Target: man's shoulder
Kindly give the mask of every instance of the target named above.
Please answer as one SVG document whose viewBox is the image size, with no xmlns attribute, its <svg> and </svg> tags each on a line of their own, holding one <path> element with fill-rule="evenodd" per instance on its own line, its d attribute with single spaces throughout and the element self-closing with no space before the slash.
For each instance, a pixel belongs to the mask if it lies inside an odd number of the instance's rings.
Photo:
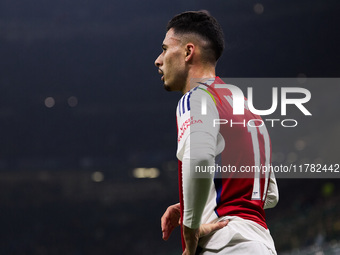
<svg viewBox="0 0 340 255">
<path fill-rule="evenodd" d="M 177 112 L 180 116 L 186 113 L 191 111 L 193 109 L 197 108 L 201 109 L 203 103 L 204 104 L 214 104 L 214 100 L 212 95 L 205 84 L 199 84 L 199 85 L 193 88 L 182 96 L 178 103 L 177 108 Z"/>
<path fill-rule="evenodd" d="M 199 86 L 197 86 L 189 91 L 183 95 L 179 101 L 177 106 L 177 110 L 179 115 L 180 116 L 186 113 L 191 111 L 192 107 L 195 107 L 200 101 L 202 97 L 202 92 L 199 88 Z"/>
</svg>

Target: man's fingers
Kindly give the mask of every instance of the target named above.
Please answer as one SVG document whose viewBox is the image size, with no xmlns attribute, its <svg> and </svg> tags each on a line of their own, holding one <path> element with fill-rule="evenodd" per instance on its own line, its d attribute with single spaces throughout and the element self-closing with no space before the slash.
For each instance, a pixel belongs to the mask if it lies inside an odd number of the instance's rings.
<svg viewBox="0 0 340 255">
<path fill-rule="evenodd" d="M 167 226 L 166 221 L 163 217 L 161 220 L 161 228 L 163 232 L 166 228 L 166 224 Z"/>
<path fill-rule="evenodd" d="M 174 229 L 173 227 L 167 227 L 166 229 L 162 229 L 162 236 L 163 240 L 167 241 L 169 238 L 171 234 Z"/>
<path fill-rule="evenodd" d="M 163 231 L 162 234 L 163 241 L 164 239 L 165 241 L 168 240 L 169 236 L 167 233 L 168 232 Z"/>
<path fill-rule="evenodd" d="M 171 224 L 169 220 L 168 219 L 164 219 L 164 221 L 163 219 L 161 225 L 162 233 L 162 237 L 164 241 L 168 240 L 170 236 L 173 229 L 174 229 Z"/>
<path fill-rule="evenodd" d="M 161 218 L 161 225 L 162 233 L 162 237 L 164 240 L 168 240 L 171 234 L 175 227 L 176 227 L 181 223 L 177 223 L 178 219 L 180 218 L 179 203 L 168 207 L 167 209 Z"/>
<path fill-rule="evenodd" d="M 221 221 L 216 223 L 204 224 L 200 226 L 200 237 L 202 237 L 220 229 L 228 225 L 229 221 L 230 220 L 224 220 L 226 221 Z"/>
<path fill-rule="evenodd" d="M 168 230 L 169 228 L 167 223 L 165 222 L 167 221 L 162 219 L 161 224 L 162 233 L 162 237 L 165 241 L 166 240 L 169 238 L 169 233 L 168 235 L 169 230 Z"/>
<path fill-rule="evenodd" d="M 224 220 L 226 221 L 222 221 L 215 223 L 212 227 L 212 231 L 215 231 L 220 229 L 228 225 L 229 221 L 230 220 Z"/>
</svg>

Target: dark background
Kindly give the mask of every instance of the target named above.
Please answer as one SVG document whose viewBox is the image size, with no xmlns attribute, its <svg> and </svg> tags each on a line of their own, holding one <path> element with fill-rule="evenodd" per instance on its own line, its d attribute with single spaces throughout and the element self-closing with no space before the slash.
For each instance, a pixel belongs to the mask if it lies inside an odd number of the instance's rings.
<svg viewBox="0 0 340 255">
<path fill-rule="evenodd" d="M 70 1 L 30 0 L 1 0 L 0 5 L 0 224 L 0 254 L 179 254 L 181 249 L 178 229 L 167 243 L 161 240 L 160 217 L 168 205 L 177 202 L 176 129 L 175 108 L 181 94 L 165 92 L 153 62 L 160 53 L 167 21 L 181 11 L 207 9 L 221 24 L 225 32 L 226 49 L 218 64 L 217 73 L 220 77 L 339 77 L 340 70 L 339 1 L 292 0 L 276 2 L 268 1 L 178 1 L 162 1 L 142 0 L 112 1 L 76 0 Z M 280 202 L 277 208 L 268 211 L 268 222 L 279 253 L 292 250 L 328 248 L 337 244 L 340 236 L 339 179 L 332 179 L 279 179 Z M 339 86 L 326 90 L 321 86 L 312 90 L 312 101 L 309 105 L 314 117 L 302 118 L 298 128 L 286 130 L 279 128 L 270 130 L 273 147 L 274 163 L 339 163 L 340 126 L 338 104 Z M 136 167 L 156 167 L 159 172 L 158 178 L 136 179 L 133 174 Z M 45 100 L 50 97 L 55 101 L 53 107 L 47 107 Z M 96 174 L 102 178 L 94 182 Z"/>
</svg>

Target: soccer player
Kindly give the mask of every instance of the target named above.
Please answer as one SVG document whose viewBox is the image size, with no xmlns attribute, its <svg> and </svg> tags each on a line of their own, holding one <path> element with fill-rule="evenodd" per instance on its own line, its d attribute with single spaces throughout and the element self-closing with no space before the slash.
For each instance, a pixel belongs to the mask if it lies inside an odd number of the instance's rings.
<svg viewBox="0 0 340 255">
<path fill-rule="evenodd" d="M 241 167 L 264 166 L 270 167 L 271 161 L 271 145 L 266 127 L 255 122 L 262 118 L 250 112 L 245 104 L 243 115 L 233 115 L 233 96 L 231 91 L 215 73 L 216 64 L 224 49 L 224 42 L 222 29 L 216 19 L 204 12 L 184 12 L 174 17 L 167 25 L 167 32 L 162 45 L 163 51 L 155 61 L 166 91 L 180 91 L 184 94 L 177 105 L 178 146 L 180 203 L 168 207 L 161 219 L 163 239 L 167 240 L 175 227 L 181 225 L 182 231 L 183 254 L 276 254 L 274 243 L 266 225 L 264 209 L 274 207 L 278 200 L 278 190 L 275 178 L 270 171 L 261 171 L 239 174 Z M 237 171 L 219 172 L 215 170 L 233 166 Z"/>
</svg>

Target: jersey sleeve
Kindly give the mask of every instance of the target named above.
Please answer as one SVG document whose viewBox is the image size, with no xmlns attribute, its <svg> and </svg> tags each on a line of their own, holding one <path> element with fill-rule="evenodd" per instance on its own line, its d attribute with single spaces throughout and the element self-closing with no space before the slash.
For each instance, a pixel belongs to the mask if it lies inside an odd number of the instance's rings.
<svg viewBox="0 0 340 255">
<path fill-rule="evenodd" d="M 177 112 L 177 120 L 179 125 L 177 158 L 182 161 L 182 174 L 183 196 L 183 224 L 190 228 L 197 228 L 200 226 L 202 214 L 207 201 L 214 176 L 208 172 L 200 174 L 200 176 L 194 174 L 196 167 L 205 167 L 214 165 L 217 148 L 217 138 L 219 130 L 219 126 L 214 124 L 214 119 L 218 119 L 218 113 L 213 100 L 208 93 L 196 87 L 196 90 L 190 92 L 183 96 L 178 105 Z M 202 114 L 202 101 L 207 103 L 203 107 L 206 114 Z"/>
<path fill-rule="evenodd" d="M 219 119 L 219 114 L 215 104 L 214 100 L 202 87 L 197 87 L 187 93 L 182 97 L 177 106 L 176 114 L 177 118 L 178 134 L 177 158 L 182 162 L 185 149 L 187 139 L 191 133 L 196 132 L 202 132 L 207 133 L 211 135 L 215 138 L 217 137 L 219 130 L 219 123 L 214 124 L 214 120 Z M 190 147 L 190 144 L 186 145 Z"/>
<path fill-rule="evenodd" d="M 278 186 L 277 185 L 276 179 L 274 175 L 274 172 L 271 172 L 271 176 L 269 180 L 269 182 L 267 194 L 264 205 L 264 209 L 272 208 L 275 207 L 278 202 L 279 198 Z"/>
</svg>

